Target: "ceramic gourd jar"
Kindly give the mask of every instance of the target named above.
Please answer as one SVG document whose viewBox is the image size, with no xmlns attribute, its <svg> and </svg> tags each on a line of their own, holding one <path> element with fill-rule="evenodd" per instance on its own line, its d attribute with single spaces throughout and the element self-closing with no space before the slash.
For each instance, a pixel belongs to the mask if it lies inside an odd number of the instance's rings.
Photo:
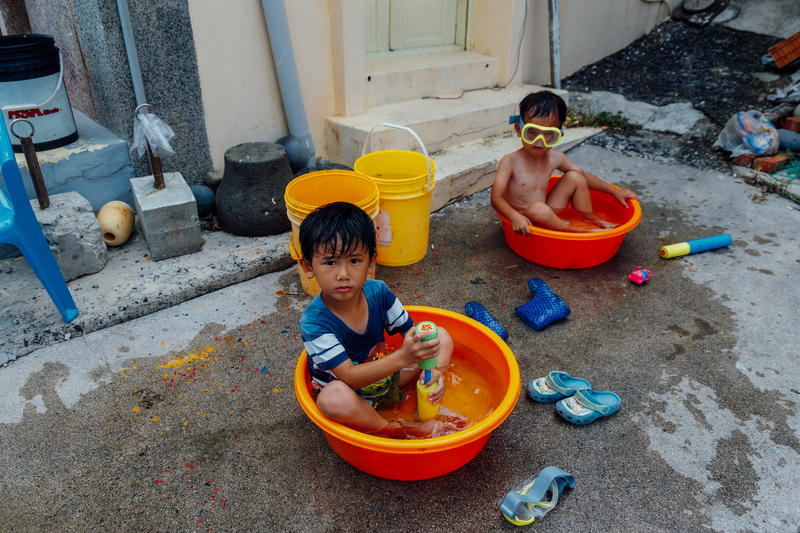
<svg viewBox="0 0 800 533">
<path fill-rule="evenodd" d="M 129 237 L 133 229 L 134 221 L 134 214 L 133 210 L 127 203 L 120 201 L 111 201 L 103 206 L 99 211 L 97 215 L 97 219 L 103 232 L 103 237 L 107 246 L 112 247 L 119 246 L 125 242 Z"/>
</svg>

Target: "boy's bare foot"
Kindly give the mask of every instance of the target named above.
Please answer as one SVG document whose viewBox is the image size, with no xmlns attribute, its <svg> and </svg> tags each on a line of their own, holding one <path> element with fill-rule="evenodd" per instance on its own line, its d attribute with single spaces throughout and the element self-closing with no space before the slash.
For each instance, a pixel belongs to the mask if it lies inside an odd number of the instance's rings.
<svg viewBox="0 0 800 533">
<path fill-rule="evenodd" d="M 451 434 L 467 428 L 471 425 L 466 417 L 448 410 L 442 406 L 439 416 L 424 422 L 411 422 L 400 419 L 391 421 L 385 429 L 378 433 L 378 435 L 392 438 L 405 439 L 416 439 L 437 437 Z"/>
<path fill-rule="evenodd" d="M 587 213 L 582 211 L 581 213 L 585 219 L 593 224 L 598 227 L 600 231 L 611 229 L 616 227 L 620 225 L 602 219 L 592 212 Z M 589 230 L 592 231 L 599 231 L 597 230 Z"/>
<path fill-rule="evenodd" d="M 593 220 L 592 222 L 598 226 L 599 226 L 601 230 L 606 230 L 614 228 L 618 226 L 619 224 L 612 223 L 598 218 L 597 220 Z"/>
<path fill-rule="evenodd" d="M 560 231 L 576 233 L 590 233 L 606 231 L 609 229 L 605 228 L 586 228 L 575 225 L 571 225 L 567 227 L 560 230 Z"/>
</svg>

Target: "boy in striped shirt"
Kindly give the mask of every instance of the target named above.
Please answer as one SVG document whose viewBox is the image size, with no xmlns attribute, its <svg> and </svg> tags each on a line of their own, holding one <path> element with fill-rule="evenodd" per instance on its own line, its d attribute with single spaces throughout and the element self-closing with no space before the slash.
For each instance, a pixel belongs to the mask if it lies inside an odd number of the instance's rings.
<svg viewBox="0 0 800 533">
<path fill-rule="evenodd" d="M 317 280 L 321 291 L 302 314 L 300 327 L 318 407 L 324 415 L 344 425 L 363 432 L 388 436 L 428 436 L 448 429 L 441 426 L 461 423 L 460 419 L 444 423 L 436 420 L 416 424 L 399 420 L 389 422 L 374 409 L 381 405 L 402 400 L 402 386 L 422 375 L 417 363 L 439 355 L 438 366 L 432 372 L 430 383 L 438 382 L 438 387 L 429 394 L 430 401 L 437 404 L 444 395 L 443 374 L 449 368 L 453 350 L 453 341 L 445 329 L 439 328 L 439 339 L 423 342 L 419 340 L 427 334 L 414 335 L 414 323 L 400 302 L 382 281 L 367 279 L 374 272 L 376 256 L 376 238 L 373 220 L 353 203 L 337 202 L 320 207 L 305 218 L 299 232 L 303 271 L 306 276 Z M 402 347 L 387 356 L 384 333 L 403 335 Z"/>
</svg>

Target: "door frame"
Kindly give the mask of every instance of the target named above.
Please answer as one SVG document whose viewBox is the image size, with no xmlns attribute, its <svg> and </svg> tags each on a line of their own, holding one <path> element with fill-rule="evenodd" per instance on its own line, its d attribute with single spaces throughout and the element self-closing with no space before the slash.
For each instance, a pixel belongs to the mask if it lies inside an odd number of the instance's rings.
<svg viewBox="0 0 800 533">
<path fill-rule="evenodd" d="M 339 116 L 351 116 L 366 113 L 366 41 L 364 0 L 330 0 L 332 59 L 335 114 Z M 514 15 L 522 12 L 525 0 L 512 0 L 507 6 L 505 2 L 496 5 L 484 6 L 492 15 L 492 21 L 487 25 L 475 16 L 477 0 L 459 0 L 459 8 L 467 10 L 467 21 L 463 31 L 465 49 L 472 50 L 476 48 L 474 41 L 479 40 L 478 51 L 487 55 L 502 57 L 516 53 L 516 48 L 512 51 L 512 38 L 519 39 L 515 32 L 493 31 L 497 20 L 503 20 L 501 26 L 510 24 L 513 28 Z M 457 39 L 461 35 L 457 27 Z"/>
</svg>

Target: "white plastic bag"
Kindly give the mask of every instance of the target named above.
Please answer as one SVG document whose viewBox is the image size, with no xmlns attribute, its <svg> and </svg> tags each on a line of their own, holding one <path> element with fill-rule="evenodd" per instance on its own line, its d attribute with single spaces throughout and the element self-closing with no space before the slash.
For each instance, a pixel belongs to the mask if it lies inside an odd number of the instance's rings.
<svg viewBox="0 0 800 533">
<path fill-rule="evenodd" d="M 732 152 L 732 157 L 736 157 L 742 154 L 750 154 L 756 156 L 770 156 L 777 153 L 780 143 L 776 128 L 772 125 L 762 113 L 754 110 L 744 112 L 738 112 L 729 119 L 713 146 L 715 148 L 720 148 Z"/>
<path fill-rule="evenodd" d="M 174 131 L 154 114 L 137 114 L 134 119 L 134 133 L 133 142 L 130 151 L 137 149 L 140 157 L 147 151 L 146 139 L 156 157 L 162 157 L 176 154 L 170 146 L 169 142 L 175 135 Z"/>
</svg>

